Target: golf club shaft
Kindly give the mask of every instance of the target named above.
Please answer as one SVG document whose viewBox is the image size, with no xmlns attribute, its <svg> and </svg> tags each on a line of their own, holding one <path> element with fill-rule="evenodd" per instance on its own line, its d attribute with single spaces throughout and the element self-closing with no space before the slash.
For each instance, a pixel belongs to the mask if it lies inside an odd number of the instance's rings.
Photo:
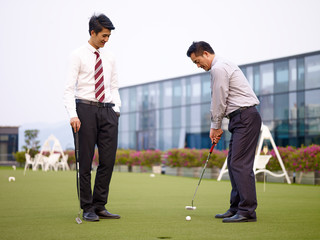
<svg viewBox="0 0 320 240">
<path fill-rule="evenodd" d="M 76 177 L 77 183 L 77 192 L 79 203 L 79 207 L 78 218 L 80 215 L 81 210 L 80 195 L 80 182 L 79 165 L 79 136 L 78 132 L 75 132 L 74 137 L 75 135 L 75 150 L 76 166 L 76 173 L 77 179 Z"/>
<path fill-rule="evenodd" d="M 210 149 L 209 153 L 204 166 L 202 170 L 198 184 L 193 197 L 192 202 L 192 206 L 193 208 L 193 204 L 195 196 L 197 192 L 198 188 L 200 184 L 206 168 L 208 162 L 210 158 L 210 156 L 215 146 L 215 144 L 212 144 L 211 148 Z"/>
</svg>

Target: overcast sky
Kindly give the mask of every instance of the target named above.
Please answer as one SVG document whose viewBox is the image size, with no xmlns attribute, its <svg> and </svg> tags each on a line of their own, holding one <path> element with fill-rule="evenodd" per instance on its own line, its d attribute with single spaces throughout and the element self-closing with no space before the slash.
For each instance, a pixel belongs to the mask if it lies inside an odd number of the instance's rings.
<svg viewBox="0 0 320 240">
<path fill-rule="evenodd" d="M 111 0 L 0 0 L 0 126 L 7 125 L 13 126 L 36 122 L 53 123 L 69 120 L 62 101 L 68 58 L 72 51 L 86 43 L 89 38 L 88 27 L 88 20 L 93 13 L 105 13 L 112 21 L 116 28 L 106 46 L 117 56 L 120 87 L 170 78 L 201 72 L 186 56 L 186 52 L 192 41 L 204 40 L 211 44 L 216 53 L 232 60 L 238 64 L 242 64 L 320 50 L 320 13 L 320 0 L 199 0 Z"/>
</svg>

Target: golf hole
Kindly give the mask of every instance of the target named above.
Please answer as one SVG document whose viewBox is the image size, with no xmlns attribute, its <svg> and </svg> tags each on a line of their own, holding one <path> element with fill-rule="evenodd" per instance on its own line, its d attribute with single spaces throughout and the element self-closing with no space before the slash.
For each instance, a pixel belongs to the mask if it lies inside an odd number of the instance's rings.
<svg viewBox="0 0 320 240">
<path fill-rule="evenodd" d="M 173 237 L 156 237 L 159 239 L 171 239 Z"/>
</svg>

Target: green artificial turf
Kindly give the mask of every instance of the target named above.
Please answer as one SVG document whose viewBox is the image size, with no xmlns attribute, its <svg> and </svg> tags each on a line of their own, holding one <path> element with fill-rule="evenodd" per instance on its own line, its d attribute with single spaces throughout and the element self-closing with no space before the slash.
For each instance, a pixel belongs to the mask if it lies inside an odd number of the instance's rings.
<svg viewBox="0 0 320 240">
<path fill-rule="evenodd" d="M 194 211 L 185 210 L 185 205 L 190 205 L 196 187 L 199 179 L 159 175 L 153 178 L 147 173 L 131 173 L 115 172 L 111 184 L 108 211 L 122 215 L 120 220 L 102 220 L 93 223 L 85 221 L 81 224 L 77 224 L 75 220 L 78 212 L 78 205 L 76 191 L 76 176 L 74 171 L 64 172 L 56 172 L 28 171 L 25 177 L 21 169 L 0 168 L 0 239 L 5 240 L 66 239 L 70 240 L 93 239 L 129 239 L 149 240 L 164 239 L 216 239 L 247 239 L 286 239 L 291 240 L 314 239 L 320 239 L 320 187 L 307 185 L 293 185 L 274 183 L 267 183 L 265 193 L 263 189 L 263 183 L 257 183 L 258 207 L 257 211 L 258 221 L 253 223 L 224 223 L 220 220 L 213 217 L 217 213 L 221 213 L 228 209 L 230 182 L 204 179 L 201 183 L 194 204 L 198 208 Z M 7 181 L 9 176 L 15 176 L 16 182 Z M 193 218 L 190 222 L 184 219 L 189 215 Z"/>
</svg>

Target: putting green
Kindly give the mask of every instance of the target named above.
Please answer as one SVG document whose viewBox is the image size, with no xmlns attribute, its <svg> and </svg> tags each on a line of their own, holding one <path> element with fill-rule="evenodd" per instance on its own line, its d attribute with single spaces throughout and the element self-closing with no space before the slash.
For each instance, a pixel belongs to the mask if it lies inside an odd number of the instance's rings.
<svg viewBox="0 0 320 240">
<path fill-rule="evenodd" d="M 56 172 L 28 171 L 24 177 L 22 169 L 13 170 L 6 168 L 0 168 L 0 215 L 1 240 L 9 240 L 66 239 L 70 240 L 93 239 L 137 239 L 141 240 L 172 239 L 191 240 L 202 239 L 247 239 L 288 239 L 292 240 L 311 239 L 320 239 L 320 187 L 316 186 L 267 183 L 265 193 L 263 189 L 263 183 L 257 183 L 258 207 L 257 211 L 258 221 L 254 223 L 238 223 L 226 224 L 214 218 L 214 214 L 224 212 L 228 208 L 230 181 L 203 180 L 198 190 L 194 203 L 197 208 L 194 212 L 183 209 L 190 204 L 199 179 L 159 175 L 152 177 L 146 173 L 129 173 L 115 172 L 111 184 L 108 211 L 122 215 L 120 220 L 101 220 L 95 223 L 85 222 L 79 225 L 75 220 L 78 210 L 78 205 L 76 191 L 76 176 L 74 171 L 64 172 Z M 14 176 L 17 181 L 11 182 L 7 181 L 10 176 Z M 187 215 L 191 216 L 191 221 L 184 220 Z"/>
</svg>

